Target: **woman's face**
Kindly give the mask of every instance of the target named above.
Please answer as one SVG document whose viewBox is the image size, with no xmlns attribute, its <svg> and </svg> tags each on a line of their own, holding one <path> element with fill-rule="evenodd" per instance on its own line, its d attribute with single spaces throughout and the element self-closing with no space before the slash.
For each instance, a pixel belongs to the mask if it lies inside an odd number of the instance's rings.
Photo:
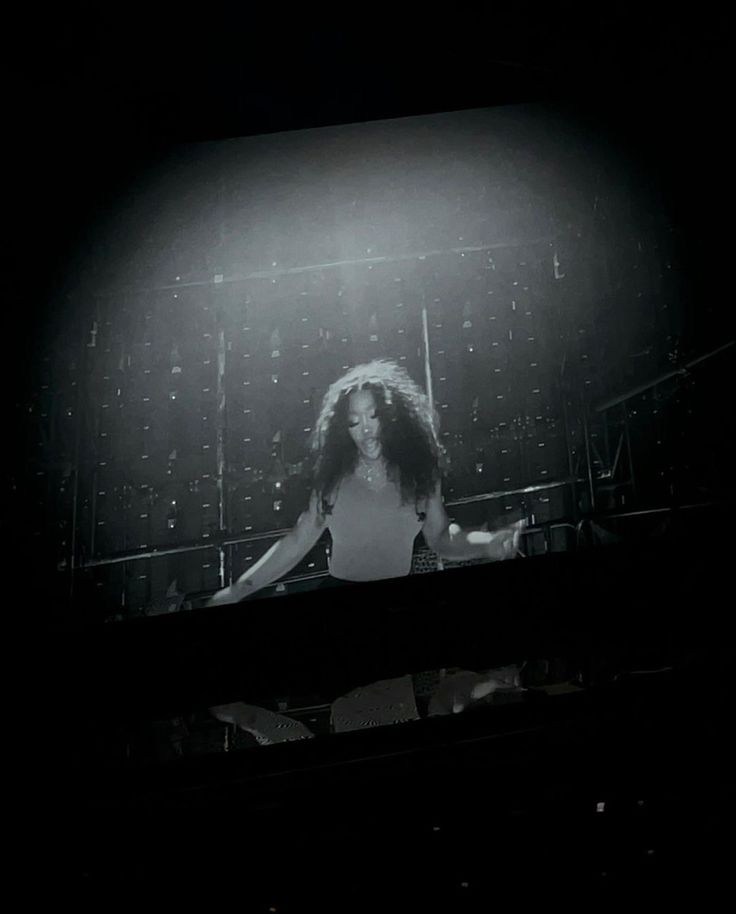
<svg viewBox="0 0 736 914">
<path fill-rule="evenodd" d="M 361 455 L 371 460 L 377 459 L 381 456 L 380 421 L 377 416 L 375 399 L 372 391 L 358 391 L 350 394 L 348 404 L 348 428 L 350 435 Z"/>
</svg>

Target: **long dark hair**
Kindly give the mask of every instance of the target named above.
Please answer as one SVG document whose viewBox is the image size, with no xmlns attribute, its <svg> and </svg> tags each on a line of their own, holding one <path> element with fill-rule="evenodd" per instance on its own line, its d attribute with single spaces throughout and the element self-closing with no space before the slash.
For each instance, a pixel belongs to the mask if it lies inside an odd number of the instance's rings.
<svg viewBox="0 0 736 914">
<path fill-rule="evenodd" d="M 429 496 L 440 478 L 443 450 L 439 442 L 437 413 L 432 409 L 428 398 L 403 368 L 391 360 L 381 359 L 354 367 L 330 386 L 325 394 L 317 421 L 311 437 L 311 447 L 314 457 L 312 483 L 319 505 L 323 505 L 343 477 L 353 472 L 358 460 L 358 451 L 348 431 L 349 394 L 363 390 L 373 393 L 380 425 L 380 439 L 389 474 L 399 484 L 403 503 L 408 503 Z"/>
</svg>

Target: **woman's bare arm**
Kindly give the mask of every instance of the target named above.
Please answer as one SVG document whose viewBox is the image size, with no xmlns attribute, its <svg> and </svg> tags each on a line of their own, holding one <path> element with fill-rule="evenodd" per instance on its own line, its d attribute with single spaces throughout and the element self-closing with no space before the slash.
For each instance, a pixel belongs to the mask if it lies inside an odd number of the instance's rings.
<svg viewBox="0 0 736 914">
<path fill-rule="evenodd" d="M 428 546 L 441 557 L 450 561 L 466 561 L 474 559 L 489 559 L 502 560 L 516 555 L 523 522 L 492 532 L 478 528 L 463 528 L 450 521 L 443 504 L 439 485 L 427 501 L 426 516 L 422 531 Z"/>
<path fill-rule="evenodd" d="M 253 594 L 282 577 L 303 559 L 318 540 L 325 528 L 325 521 L 319 514 L 316 497 L 313 492 L 308 507 L 300 516 L 294 527 L 280 539 L 257 561 L 249 568 L 231 585 L 215 593 L 205 605 L 209 606 L 237 602 Z"/>
</svg>

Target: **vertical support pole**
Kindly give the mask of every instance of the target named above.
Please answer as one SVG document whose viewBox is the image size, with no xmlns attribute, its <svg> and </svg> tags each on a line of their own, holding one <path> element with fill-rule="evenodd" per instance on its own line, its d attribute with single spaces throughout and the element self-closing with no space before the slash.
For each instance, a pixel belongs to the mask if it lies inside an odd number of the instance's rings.
<svg viewBox="0 0 736 914">
<path fill-rule="evenodd" d="M 427 309 L 424 305 L 422 308 L 422 324 L 424 355 L 425 385 L 426 392 L 429 400 L 430 409 L 434 411 L 433 385 L 432 378 L 429 341 L 428 318 Z M 437 557 L 437 570 L 441 571 L 444 570 L 444 564 L 439 554 Z"/>
<path fill-rule="evenodd" d="M 428 318 L 426 307 L 422 307 L 422 321 L 424 353 L 425 387 L 429 400 L 430 408 L 434 410 L 433 389 L 429 343 Z"/>
<path fill-rule="evenodd" d="M 79 367 L 76 384 L 77 389 L 74 408 L 75 416 L 75 436 L 73 466 L 74 479 L 72 499 L 72 511 L 70 557 L 69 566 L 70 570 L 69 591 L 69 610 L 72 612 L 75 587 L 76 565 L 79 489 L 82 411 L 82 388 L 86 379 L 86 345 L 83 338 L 78 363 Z"/>
<path fill-rule="evenodd" d="M 221 536 L 224 532 L 226 527 L 224 482 L 225 470 L 225 433 L 226 411 L 225 378 L 226 348 L 224 327 L 220 327 L 218 333 L 218 353 L 216 433 L 217 437 L 217 477 L 218 499 L 218 525 Z M 220 588 L 225 587 L 225 547 L 220 543 L 219 548 L 219 580 Z"/>
<path fill-rule="evenodd" d="M 613 480 L 614 470 L 614 463 L 611 458 L 610 436 L 609 423 L 609 415 L 607 410 L 605 410 L 602 415 L 604 435 L 605 467 L 611 471 L 611 481 Z"/>
<path fill-rule="evenodd" d="M 221 304 L 218 309 L 217 366 L 217 400 L 216 429 L 218 508 L 218 526 L 220 534 L 220 543 L 218 549 L 219 565 L 218 569 L 220 589 L 225 586 L 226 564 L 226 550 L 222 543 L 222 536 L 230 517 L 226 515 L 225 494 L 225 471 L 226 467 L 225 452 L 226 403 L 225 383 L 226 349 L 225 327 L 223 325 L 223 310 Z M 218 172 L 217 195 L 217 204 L 219 212 L 219 237 L 220 245 L 224 245 L 227 234 L 227 184 L 225 167 L 221 160 Z M 228 548 L 228 574 L 232 579 L 232 549 Z"/>
<path fill-rule="evenodd" d="M 580 509 L 579 507 L 578 484 L 577 478 L 578 466 L 574 459 L 571 435 L 569 408 L 566 390 L 562 389 L 563 418 L 564 430 L 568 465 L 568 472 L 570 481 L 572 498 L 573 520 L 576 525 L 579 520 Z"/>
<path fill-rule="evenodd" d="M 595 512 L 596 506 L 590 443 L 590 436 L 587 412 L 587 406 L 581 393 L 580 397 L 581 409 L 585 447 L 588 482 L 591 513 Z"/>
<path fill-rule="evenodd" d="M 95 467 L 92 477 L 91 506 L 90 537 L 90 542 L 89 557 L 93 558 L 95 554 L 96 522 L 97 490 L 97 484 L 98 478 L 97 467 Z"/>
<path fill-rule="evenodd" d="M 629 476 L 631 483 L 632 492 L 634 499 L 636 496 L 636 486 L 632 454 L 630 434 L 628 410 L 626 405 L 626 401 L 622 401 L 622 405 L 624 425 L 624 431 L 627 450 L 627 457 L 629 465 Z"/>
</svg>

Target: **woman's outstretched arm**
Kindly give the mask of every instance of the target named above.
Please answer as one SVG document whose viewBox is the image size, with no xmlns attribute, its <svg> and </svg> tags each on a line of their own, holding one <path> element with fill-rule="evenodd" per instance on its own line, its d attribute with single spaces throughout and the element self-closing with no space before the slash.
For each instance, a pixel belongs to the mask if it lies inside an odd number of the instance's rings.
<svg viewBox="0 0 736 914">
<path fill-rule="evenodd" d="M 325 522 L 319 513 L 316 495 L 313 493 L 308 507 L 301 515 L 293 528 L 273 545 L 264 555 L 242 574 L 233 584 L 218 591 L 206 602 L 205 607 L 233 603 L 244 599 L 277 580 L 286 574 L 305 557 L 318 540 L 325 528 Z"/>
<path fill-rule="evenodd" d="M 462 528 L 451 521 L 447 515 L 442 500 L 439 483 L 436 490 L 427 501 L 426 516 L 422 531 L 428 546 L 442 558 L 451 561 L 466 561 L 474 559 L 501 560 L 516 557 L 520 538 L 525 522 L 521 521 L 513 525 L 493 532 L 480 528 Z"/>
</svg>

